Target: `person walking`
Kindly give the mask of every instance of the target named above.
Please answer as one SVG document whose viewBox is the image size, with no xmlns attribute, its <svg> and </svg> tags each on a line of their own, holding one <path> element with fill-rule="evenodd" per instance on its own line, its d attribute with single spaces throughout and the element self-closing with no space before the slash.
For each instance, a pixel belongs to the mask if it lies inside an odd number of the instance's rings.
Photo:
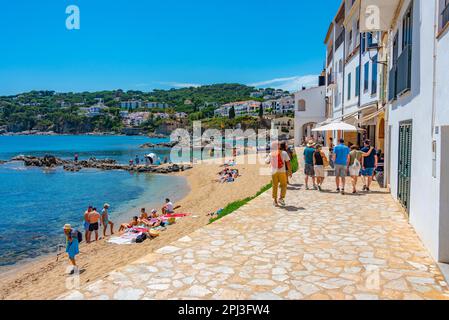
<svg viewBox="0 0 449 320">
<path fill-rule="evenodd" d="M 333 150 L 334 148 L 333 137 L 329 137 L 329 164 L 331 168 L 334 168 L 333 157 Z"/>
<path fill-rule="evenodd" d="M 111 235 L 114 234 L 113 230 L 114 224 L 109 218 L 109 214 L 108 210 L 110 206 L 108 203 L 105 203 L 102 210 L 101 215 L 101 220 L 103 227 L 103 237 L 106 237 L 106 231 L 109 224 L 110 227 Z"/>
<path fill-rule="evenodd" d="M 282 142 L 280 145 L 280 150 L 283 151 L 287 152 L 288 155 L 290 159 L 290 162 L 292 158 L 293 160 L 293 153 L 291 149 L 288 146 L 286 142 Z M 289 185 L 290 184 L 289 177 L 287 174 L 287 185 Z M 285 163 L 286 171 L 287 169 L 287 164 Z"/>
<path fill-rule="evenodd" d="M 353 189 L 352 193 L 355 194 L 357 193 L 357 183 L 361 168 L 363 159 L 363 152 L 358 149 L 360 148 L 356 145 L 353 145 L 350 152 L 348 156 L 348 164 L 349 174 L 352 180 L 352 185 Z"/>
<path fill-rule="evenodd" d="M 364 185 L 363 190 L 369 192 L 371 184 L 373 180 L 373 175 L 375 170 L 377 166 L 378 160 L 377 152 L 374 147 L 371 146 L 371 141 L 367 139 L 364 143 L 364 147 L 360 150 L 364 153 L 362 164 L 362 177 Z"/>
<path fill-rule="evenodd" d="M 273 205 L 276 206 L 280 205 L 285 207 L 285 200 L 287 189 L 287 176 L 292 177 L 292 173 L 290 161 L 290 158 L 287 152 L 280 149 L 280 144 L 277 142 L 273 142 L 271 146 L 271 153 L 267 156 L 266 161 L 267 164 L 271 164 L 272 184 L 272 189 Z M 278 190 L 280 184 L 280 196 L 278 200 Z"/>
<path fill-rule="evenodd" d="M 66 251 L 68 255 L 69 259 L 70 262 L 73 267 L 71 271 L 70 270 L 70 274 L 74 274 L 78 269 L 76 262 L 76 255 L 80 253 L 79 252 L 78 231 L 72 229 L 71 225 L 69 224 L 65 224 L 63 228 L 65 236 L 66 236 Z"/>
<path fill-rule="evenodd" d="M 305 182 L 306 190 L 309 190 L 308 181 L 309 183 L 309 176 L 312 180 L 313 184 L 313 190 L 317 190 L 315 175 L 314 166 L 314 161 L 315 145 L 314 141 L 310 140 L 304 150 L 304 156 L 305 168 L 304 166 Z"/>
<path fill-rule="evenodd" d="M 322 185 L 324 181 L 325 177 L 324 167 L 325 168 L 329 164 L 328 160 L 326 156 L 322 150 L 322 145 L 318 144 L 315 149 L 315 151 L 313 155 L 313 159 L 314 169 L 317 185 L 319 191 L 322 191 Z"/>
<path fill-rule="evenodd" d="M 350 150 L 344 143 L 344 139 L 339 139 L 339 145 L 334 147 L 334 152 L 333 157 L 334 162 L 337 192 L 341 192 L 343 196 L 345 193 L 345 180 L 347 173 L 348 161 L 348 157 Z"/>
</svg>

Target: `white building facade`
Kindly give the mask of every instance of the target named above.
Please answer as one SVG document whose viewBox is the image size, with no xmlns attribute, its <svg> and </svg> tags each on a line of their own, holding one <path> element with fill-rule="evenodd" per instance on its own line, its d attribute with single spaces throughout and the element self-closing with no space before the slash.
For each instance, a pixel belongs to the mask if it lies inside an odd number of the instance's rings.
<svg viewBox="0 0 449 320">
<path fill-rule="evenodd" d="M 349 142 L 360 145 L 364 139 L 370 139 L 377 148 L 383 150 L 384 146 L 385 121 L 384 116 L 385 99 L 383 78 L 384 66 L 379 62 L 383 57 L 378 45 L 382 32 L 361 32 L 360 25 L 360 0 L 344 0 L 330 25 L 325 39 L 326 49 L 326 94 L 328 122 L 335 121 L 344 121 L 360 128 L 359 133 L 347 133 L 335 132 L 331 135 L 334 139 L 343 138 Z"/>
<path fill-rule="evenodd" d="M 295 146 L 300 146 L 305 141 L 312 138 L 318 141 L 318 133 L 311 132 L 315 127 L 326 120 L 326 86 L 320 86 L 312 88 L 305 89 L 294 94 L 295 98 L 295 123 L 294 128 Z"/>
<path fill-rule="evenodd" d="M 434 258 L 439 262 L 449 263 L 449 207 L 448 203 L 449 185 L 448 159 L 449 155 L 449 60 L 448 9 L 449 1 L 441 0 L 430 1 L 416 0 L 406 0 L 399 3 L 397 13 L 393 19 L 388 41 L 390 53 L 388 91 L 388 124 L 387 133 L 389 138 L 388 167 L 388 176 L 392 195 L 403 207 L 416 231 Z"/>
</svg>

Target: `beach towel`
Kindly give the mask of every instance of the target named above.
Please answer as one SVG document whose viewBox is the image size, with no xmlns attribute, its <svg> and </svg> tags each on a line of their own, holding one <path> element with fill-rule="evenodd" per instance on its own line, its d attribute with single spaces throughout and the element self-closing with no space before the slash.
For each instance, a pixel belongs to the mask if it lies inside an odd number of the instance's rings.
<svg viewBox="0 0 449 320">
<path fill-rule="evenodd" d="M 136 238 L 140 235 L 143 233 L 141 232 L 136 232 L 138 231 L 133 232 L 132 229 L 130 229 L 123 234 L 119 236 L 112 237 L 107 241 L 110 243 L 118 244 L 120 245 L 127 244 L 131 244 L 136 242 Z"/>
<path fill-rule="evenodd" d="M 168 219 L 169 218 L 181 218 L 186 216 L 190 214 L 188 213 L 174 213 L 170 214 L 171 213 L 167 214 L 166 214 L 161 217 Z"/>
</svg>

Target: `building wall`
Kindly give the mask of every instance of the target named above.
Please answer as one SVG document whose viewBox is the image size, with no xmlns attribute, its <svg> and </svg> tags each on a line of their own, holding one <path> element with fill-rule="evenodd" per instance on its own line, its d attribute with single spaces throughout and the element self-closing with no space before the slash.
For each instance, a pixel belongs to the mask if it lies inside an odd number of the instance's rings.
<svg viewBox="0 0 449 320">
<path fill-rule="evenodd" d="M 435 258 L 437 257 L 439 221 L 438 212 L 438 179 L 432 177 L 432 143 L 433 139 L 432 130 L 433 58 L 433 48 L 435 36 L 433 25 L 435 13 L 434 1 L 425 1 L 427 5 L 423 5 L 423 0 L 414 0 L 413 5 L 413 41 L 412 64 L 412 77 L 411 90 L 390 105 L 389 116 L 389 124 L 391 128 L 391 151 L 390 182 L 392 195 L 397 199 L 398 189 L 399 126 L 401 121 L 413 120 L 411 179 L 410 221 L 425 244 Z M 400 16 L 393 34 L 399 29 L 399 44 L 402 39 L 402 17 L 412 0 L 405 0 L 401 10 Z"/>
<path fill-rule="evenodd" d="M 299 146 L 302 140 L 303 136 L 302 132 L 304 124 L 311 123 L 318 123 L 322 122 L 326 120 L 325 113 L 326 106 L 325 101 L 325 96 L 326 92 L 325 86 L 321 86 L 300 91 L 295 93 L 295 145 Z M 300 100 L 304 100 L 306 104 L 305 111 L 298 111 L 298 104 Z"/>
<path fill-rule="evenodd" d="M 439 252 L 438 257 L 440 261 L 449 263 L 449 201 L 447 200 L 449 195 L 449 167 L 448 163 L 449 155 L 449 66 L 449 29 L 443 35 L 442 33 L 436 43 L 436 50 L 437 54 L 436 65 L 436 86 L 435 123 L 438 132 L 435 136 L 437 143 L 436 161 L 435 163 L 436 175 L 439 179 L 438 184 L 439 189 L 437 193 L 438 201 L 440 205 L 439 220 L 440 224 L 439 229 Z M 439 8 L 439 13 L 443 8 Z"/>
</svg>

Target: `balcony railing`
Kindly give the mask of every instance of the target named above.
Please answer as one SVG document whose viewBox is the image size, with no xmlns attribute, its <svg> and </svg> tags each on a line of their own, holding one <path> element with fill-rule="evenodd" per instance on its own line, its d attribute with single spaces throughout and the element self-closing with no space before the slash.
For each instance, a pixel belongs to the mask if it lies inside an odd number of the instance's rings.
<svg viewBox="0 0 449 320">
<path fill-rule="evenodd" d="M 411 72 L 412 62 L 412 45 L 407 45 L 402 52 L 397 61 L 393 61 L 393 67 L 390 71 L 389 76 L 389 101 L 396 99 L 400 95 L 410 90 L 411 88 L 411 80 L 412 76 Z"/>
<path fill-rule="evenodd" d="M 443 11 L 442 14 L 442 28 L 444 28 L 449 22 L 449 3 Z"/>
</svg>

